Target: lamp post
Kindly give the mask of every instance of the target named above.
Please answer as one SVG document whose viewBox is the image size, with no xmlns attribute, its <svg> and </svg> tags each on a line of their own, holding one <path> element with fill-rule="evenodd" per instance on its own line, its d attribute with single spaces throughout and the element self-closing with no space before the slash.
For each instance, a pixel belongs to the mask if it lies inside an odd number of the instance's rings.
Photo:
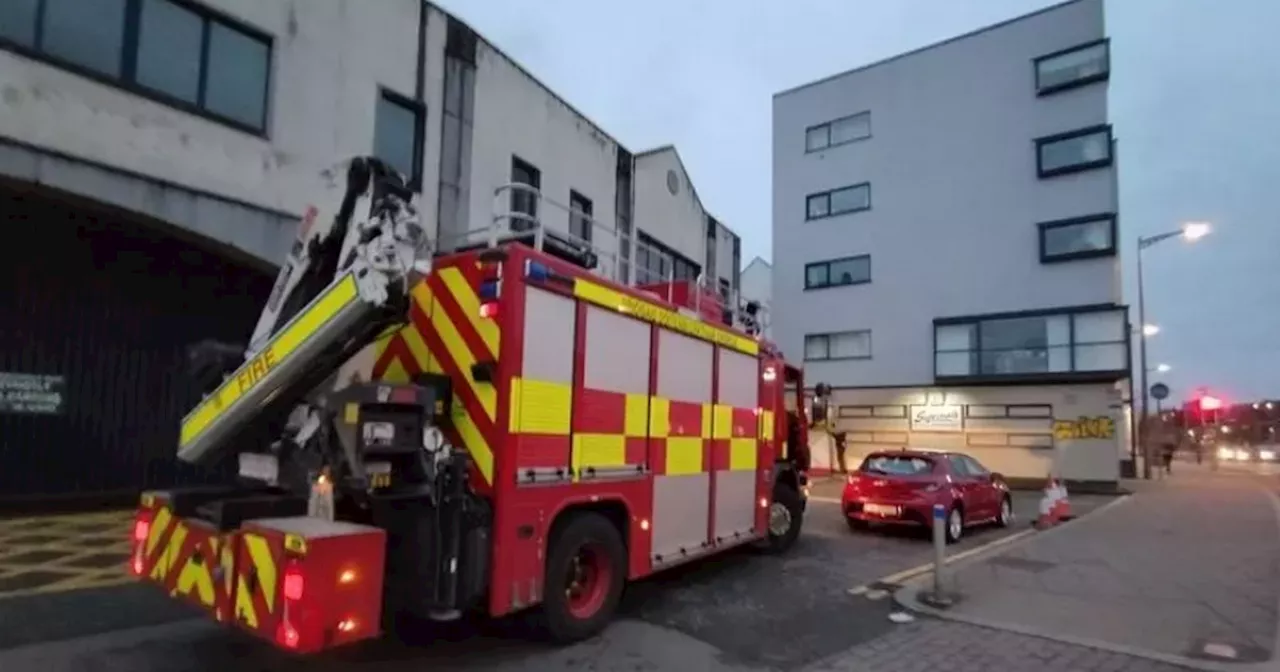
<svg viewBox="0 0 1280 672">
<path fill-rule="evenodd" d="M 1211 228 L 1207 222 L 1189 222 L 1177 230 L 1155 235 L 1137 238 L 1137 259 L 1138 320 L 1141 328 L 1139 351 L 1142 398 L 1141 414 L 1137 423 L 1139 443 L 1142 447 L 1143 463 L 1143 478 L 1149 480 L 1151 476 L 1150 461 L 1150 447 L 1146 439 L 1146 420 L 1149 404 L 1148 370 L 1146 341 L 1148 337 L 1157 334 L 1160 328 L 1146 323 L 1143 264 L 1143 251 L 1148 247 L 1172 238 L 1180 237 L 1189 242 L 1193 242 L 1202 238 L 1210 232 Z"/>
</svg>

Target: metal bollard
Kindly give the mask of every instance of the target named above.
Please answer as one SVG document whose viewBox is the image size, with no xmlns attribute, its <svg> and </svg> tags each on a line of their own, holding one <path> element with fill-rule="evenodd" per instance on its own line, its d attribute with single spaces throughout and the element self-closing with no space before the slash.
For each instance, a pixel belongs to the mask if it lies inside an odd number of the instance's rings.
<svg viewBox="0 0 1280 672">
<path fill-rule="evenodd" d="M 935 606 L 950 606 L 951 600 L 946 596 L 943 586 L 943 570 L 945 563 L 947 512 L 946 508 L 940 504 L 935 504 L 932 509 L 934 554 L 933 585 L 932 591 L 928 598 L 929 603 Z"/>
</svg>

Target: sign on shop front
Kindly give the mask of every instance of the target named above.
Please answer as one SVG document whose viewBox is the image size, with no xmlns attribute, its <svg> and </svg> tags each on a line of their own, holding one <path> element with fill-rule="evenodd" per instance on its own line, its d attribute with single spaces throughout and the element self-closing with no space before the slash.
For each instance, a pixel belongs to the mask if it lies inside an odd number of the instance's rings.
<svg viewBox="0 0 1280 672">
<path fill-rule="evenodd" d="M 63 407 L 65 380 L 63 376 L 55 375 L 0 372 L 0 413 L 23 414 L 39 414 L 44 415 L 61 413 Z"/>
<path fill-rule="evenodd" d="M 950 405 L 932 406 L 918 405 L 911 407 L 910 428 L 914 431 L 961 431 L 963 427 L 962 407 L 957 405 Z"/>
</svg>

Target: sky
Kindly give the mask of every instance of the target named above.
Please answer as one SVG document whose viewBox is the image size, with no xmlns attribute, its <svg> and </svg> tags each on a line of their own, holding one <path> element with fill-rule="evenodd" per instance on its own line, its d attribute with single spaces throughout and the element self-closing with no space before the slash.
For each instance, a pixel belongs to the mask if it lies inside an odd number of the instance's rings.
<svg viewBox="0 0 1280 672">
<path fill-rule="evenodd" d="M 1175 238 L 1143 252 L 1147 320 L 1162 327 L 1148 342 L 1149 365 L 1169 364 L 1170 372 L 1151 376 L 1170 385 L 1175 401 L 1202 387 L 1233 401 L 1280 397 L 1280 173 L 1280 67 L 1275 40 L 1280 26 L 1280 2 L 1269 0 L 1110 0 L 1105 18 L 1113 49 L 1109 115 L 1117 136 L 1121 194 L 1120 221 L 1125 299 L 1136 310 L 1136 238 L 1178 229 L 1184 221 L 1209 221 L 1214 233 L 1191 246 Z M 741 235 L 744 265 L 755 256 L 769 257 L 771 229 L 771 98 L 774 93 L 1055 4 L 1050 0 L 732 0 L 446 0 L 442 3 L 635 152 L 669 143 L 676 144 L 706 207 Z"/>
</svg>

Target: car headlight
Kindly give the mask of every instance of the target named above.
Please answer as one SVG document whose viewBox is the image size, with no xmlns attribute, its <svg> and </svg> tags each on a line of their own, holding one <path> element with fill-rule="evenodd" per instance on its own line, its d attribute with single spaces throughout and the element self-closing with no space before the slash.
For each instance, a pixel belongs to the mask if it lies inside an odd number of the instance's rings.
<svg viewBox="0 0 1280 672">
<path fill-rule="evenodd" d="M 1233 448 L 1223 447 L 1218 449 L 1218 458 L 1225 460 L 1230 460 L 1234 459 L 1236 455 L 1236 451 Z"/>
<path fill-rule="evenodd" d="M 1259 458 L 1262 460 L 1266 460 L 1268 461 L 1276 459 L 1276 453 L 1271 450 L 1259 450 Z"/>
<path fill-rule="evenodd" d="M 1241 461 L 1245 461 L 1249 460 L 1249 455 L 1248 451 L 1244 450 L 1236 450 L 1235 455 L 1236 459 Z"/>
</svg>

